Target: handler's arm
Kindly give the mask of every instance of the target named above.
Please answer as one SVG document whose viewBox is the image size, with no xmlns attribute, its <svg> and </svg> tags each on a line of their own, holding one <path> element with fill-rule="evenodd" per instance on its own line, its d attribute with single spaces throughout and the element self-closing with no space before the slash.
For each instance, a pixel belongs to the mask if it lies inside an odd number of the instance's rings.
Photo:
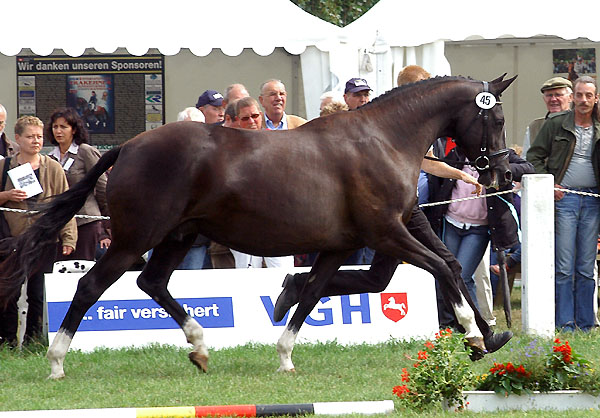
<svg viewBox="0 0 600 418">
<path fill-rule="evenodd" d="M 474 177 L 465 172 L 451 166 L 441 161 L 434 161 L 426 159 L 423 159 L 421 167 L 422 170 L 438 177 L 461 180 L 476 187 L 476 194 L 478 195 L 481 193 L 482 187 Z M 433 153 L 430 151 L 425 155 L 432 157 Z"/>
</svg>

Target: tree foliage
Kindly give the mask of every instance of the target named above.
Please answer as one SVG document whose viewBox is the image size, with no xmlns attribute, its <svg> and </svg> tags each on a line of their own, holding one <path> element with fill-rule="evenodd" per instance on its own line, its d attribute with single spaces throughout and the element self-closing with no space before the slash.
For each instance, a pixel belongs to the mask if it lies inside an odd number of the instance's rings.
<svg viewBox="0 0 600 418">
<path fill-rule="evenodd" d="M 345 26 L 352 22 L 361 16 L 380 0 L 290 0 L 295 4 L 307 12 L 324 20 L 341 27 Z"/>
</svg>

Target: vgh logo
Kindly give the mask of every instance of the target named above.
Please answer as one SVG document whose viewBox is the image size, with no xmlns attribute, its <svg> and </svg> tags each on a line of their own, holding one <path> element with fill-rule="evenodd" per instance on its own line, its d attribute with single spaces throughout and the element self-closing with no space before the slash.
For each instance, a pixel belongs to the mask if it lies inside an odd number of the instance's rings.
<svg viewBox="0 0 600 418">
<path fill-rule="evenodd" d="M 397 322 L 406 316 L 408 311 L 407 298 L 407 293 L 381 293 L 381 303 L 382 311 L 387 318 L 395 322 Z"/>
</svg>

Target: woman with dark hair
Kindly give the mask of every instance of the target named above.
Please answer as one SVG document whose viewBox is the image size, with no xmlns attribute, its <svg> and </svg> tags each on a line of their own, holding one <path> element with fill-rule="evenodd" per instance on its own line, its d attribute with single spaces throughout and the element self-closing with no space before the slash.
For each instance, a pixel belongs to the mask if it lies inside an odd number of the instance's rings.
<svg viewBox="0 0 600 418">
<path fill-rule="evenodd" d="M 46 136 L 55 147 L 48 155 L 62 164 L 70 187 L 82 179 L 85 175 L 96 163 L 100 157 L 99 151 L 88 144 L 89 135 L 82 120 L 74 108 L 58 108 L 52 113 L 49 123 L 46 127 Z M 95 253 L 98 242 L 102 248 L 107 248 L 110 244 L 110 238 L 101 221 L 87 218 L 77 218 L 78 238 L 75 252 L 66 257 L 59 257 L 59 260 L 69 259 L 74 260 L 95 260 Z M 97 216 L 107 213 L 106 196 L 106 173 L 99 178 L 94 193 L 89 195 L 83 207 L 77 214 Z"/>
</svg>

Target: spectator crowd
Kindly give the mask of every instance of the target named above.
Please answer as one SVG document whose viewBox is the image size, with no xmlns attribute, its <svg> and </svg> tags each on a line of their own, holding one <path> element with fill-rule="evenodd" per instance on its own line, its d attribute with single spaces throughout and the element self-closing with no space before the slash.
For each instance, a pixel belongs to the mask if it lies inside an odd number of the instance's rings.
<svg viewBox="0 0 600 418">
<path fill-rule="evenodd" d="M 553 174 L 555 185 L 555 276 L 556 328 L 568 331 L 593 329 L 597 324 L 597 248 L 600 223 L 600 201 L 596 196 L 600 180 L 600 122 L 596 81 L 585 74 L 573 81 L 558 77 L 550 78 L 539 88 L 548 113 L 527 125 L 522 148 L 513 148 L 508 156 L 514 183 L 508 189 L 514 192 L 501 197 L 487 195 L 477 182 L 478 173 L 467 165 L 452 166 L 451 162 L 464 162 L 467 158 L 456 148 L 452 138 L 431 138 L 433 144 L 428 153 L 447 162 L 424 160 L 418 183 L 418 203 L 436 202 L 478 195 L 483 198 L 420 209 L 415 206 L 409 227 L 443 253 L 443 258 L 458 274 L 489 327 L 495 326 L 493 307 L 499 296 L 498 276 L 503 269 L 513 278 L 521 262 L 519 184 L 524 174 Z M 39 200 L 62 192 L 80 180 L 100 158 L 99 150 L 89 144 L 89 134 L 77 111 L 71 108 L 57 108 L 45 124 L 34 116 L 22 116 L 14 125 L 14 142 L 6 133 L 7 109 L 0 104 L 0 168 L 3 173 L 0 195 L 0 205 L 8 208 L 29 209 Z M 199 95 L 196 105 L 182 110 L 176 120 L 219 125 L 229 129 L 268 130 L 295 129 L 308 121 L 286 112 L 288 94 L 281 80 L 270 79 L 261 84 L 258 98 L 251 97 L 244 85 L 237 83 L 229 85 L 223 93 L 210 89 Z M 111 245 L 110 222 L 78 217 L 65 225 L 53 254 L 40 254 L 40 269 L 28 278 L 25 293 L 29 306 L 25 328 L 25 343 L 45 343 L 42 328 L 44 276 L 57 260 L 95 260 Z M 303 254 L 281 257 L 264 257 L 238 252 L 199 235 L 178 269 L 282 267 L 311 266 L 318 254 Z M 384 289 L 400 261 L 377 253 L 369 248 L 361 248 L 343 264 L 372 264 L 371 272 L 340 274 L 349 292 L 380 291 Z M 354 110 L 370 102 L 372 90 L 365 79 L 355 77 L 346 82 L 344 92 L 326 92 L 321 96 L 320 117 Z M 0 344 L 16 346 L 18 323 L 16 298 L 0 308 Z M 276 310 L 276 315 L 283 315 L 296 302 L 307 274 L 287 276 Z M 108 215 L 106 196 L 107 173 L 101 177 L 79 215 Z M 0 212 L 0 220 L 7 224 L 2 237 L 20 235 L 34 219 L 20 213 Z M 13 182 L 6 172 L 25 165 L 42 191 L 30 196 Z M 398 76 L 398 85 L 419 82 L 431 77 L 423 68 L 412 65 L 403 69 Z M 437 286 L 440 327 L 458 327 L 455 316 L 442 302 L 442 289 Z M 41 154 L 44 139 L 55 147 L 47 155 Z M 502 266 L 496 256 L 499 251 L 507 256 Z M 487 263 L 483 275 L 476 272 Z"/>
</svg>

